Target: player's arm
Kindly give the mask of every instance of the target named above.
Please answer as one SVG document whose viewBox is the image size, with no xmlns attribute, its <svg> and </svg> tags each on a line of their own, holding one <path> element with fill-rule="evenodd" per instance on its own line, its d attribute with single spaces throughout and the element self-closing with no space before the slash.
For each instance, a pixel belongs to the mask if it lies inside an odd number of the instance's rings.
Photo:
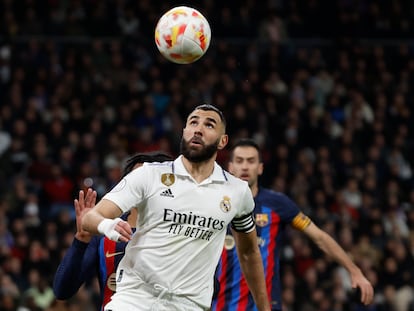
<svg viewBox="0 0 414 311">
<path fill-rule="evenodd" d="M 68 299 L 74 295 L 85 281 L 92 279 L 95 270 L 94 265 L 95 254 L 97 253 L 97 243 L 90 243 L 92 238 L 91 234 L 81 229 L 84 214 L 94 206 L 96 201 L 96 192 L 89 188 L 86 193 L 80 190 L 78 199 L 74 200 L 75 211 L 76 213 L 76 224 L 77 230 L 73 241 L 58 267 L 53 282 L 53 289 L 55 296 L 59 299 Z M 82 272 L 82 270 L 87 272 Z"/>
<path fill-rule="evenodd" d="M 257 241 L 257 234 L 255 229 L 250 232 L 238 232 L 232 228 L 232 232 L 235 239 L 240 266 L 249 288 L 259 311 L 270 310 L 269 299 L 267 293 L 264 275 L 264 270 L 261 255 Z"/>
<path fill-rule="evenodd" d="M 365 277 L 359 268 L 354 263 L 339 244 L 328 234 L 317 226 L 306 216 L 303 213 L 299 213 L 294 219 L 292 223 L 293 227 L 304 232 L 323 252 L 329 256 L 339 264 L 346 268 L 351 277 L 351 284 L 352 288 L 360 288 L 361 292 L 361 302 L 367 305 L 371 303 L 373 299 L 374 293 L 372 285 Z"/>
<path fill-rule="evenodd" d="M 128 242 L 131 238 L 133 232 L 131 226 L 125 221 L 118 217 L 122 214 L 122 210 L 112 201 L 106 199 L 102 199 L 101 201 L 97 203 L 95 207 L 85 214 L 82 224 L 82 229 L 87 231 L 93 234 L 104 234 L 110 239 L 115 241 L 119 241 Z"/>
<path fill-rule="evenodd" d="M 55 274 L 53 284 L 53 290 L 57 299 L 64 300 L 68 299 L 75 295 L 81 286 L 86 282 L 92 279 L 95 274 L 96 268 L 96 256 L 98 245 L 97 240 L 93 239 L 90 243 L 85 243 L 80 241 L 75 238 L 66 253 L 58 267 Z"/>
</svg>

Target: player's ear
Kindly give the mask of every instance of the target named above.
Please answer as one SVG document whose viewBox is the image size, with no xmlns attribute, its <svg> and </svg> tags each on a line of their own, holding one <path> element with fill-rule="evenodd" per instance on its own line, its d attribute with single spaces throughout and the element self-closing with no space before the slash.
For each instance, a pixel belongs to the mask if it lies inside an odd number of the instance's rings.
<svg viewBox="0 0 414 311">
<path fill-rule="evenodd" d="M 228 141 L 228 136 L 227 134 L 223 134 L 222 136 L 221 134 L 220 140 L 218 146 L 218 150 L 221 150 L 227 145 Z"/>
<path fill-rule="evenodd" d="M 233 173 L 233 164 L 231 160 L 228 162 L 228 170 L 232 175 Z"/>
<path fill-rule="evenodd" d="M 258 175 L 261 176 L 263 174 L 264 166 L 263 162 L 260 162 L 259 164 L 258 171 Z"/>
</svg>

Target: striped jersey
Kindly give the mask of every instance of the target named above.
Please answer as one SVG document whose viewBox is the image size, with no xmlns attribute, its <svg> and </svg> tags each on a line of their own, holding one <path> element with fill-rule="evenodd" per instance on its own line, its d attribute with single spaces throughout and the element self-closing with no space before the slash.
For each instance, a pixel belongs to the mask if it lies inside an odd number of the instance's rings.
<svg viewBox="0 0 414 311">
<path fill-rule="evenodd" d="M 281 301 L 281 285 L 279 271 L 279 254 L 282 244 L 282 234 L 286 225 L 292 224 L 296 228 L 302 230 L 308 225 L 310 220 L 300 212 L 300 210 L 296 204 L 284 194 L 275 192 L 264 188 L 260 188 L 258 193 L 254 199 L 255 203 L 254 215 L 256 222 L 256 228 L 258 236 L 258 240 L 264 267 L 266 284 L 271 303 L 272 310 L 281 310 L 282 306 Z M 216 271 L 216 276 L 218 285 L 217 294 L 213 302 L 212 307 L 212 311 L 252 311 L 257 310 L 254 304 L 253 298 L 249 292 L 248 288 L 240 267 L 236 252 L 234 239 L 230 230 L 228 230 L 221 258 Z M 300 220 L 304 217 L 305 222 Z"/>
<path fill-rule="evenodd" d="M 98 277 L 101 293 L 102 310 L 105 305 L 109 302 L 116 289 L 115 274 L 119 263 L 125 252 L 126 243 L 122 242 L 114 242 L 103 236 L 93 236 L 89 243 L 85 243 L 80 241 L 75 238 L 66 253 L 56 272 L 53 284 L 53 288 L 55 295 L 58 299 L 67 299 L 73 296 L 83 284 L 91 282 L 94 277 Z"/>
<path fill-rule="evenodd" d="M 125 249 L 127 243 L 123 242 L 115 242 L 105 237 L 100 239 L 99 248 L 99 281 L 101 289 L 102 305 L 103 307 L 110 301 L 113 294 L 116 290 L 116 270 L 118 266 L 120 261 L 124 255 Z"/>
</svg>

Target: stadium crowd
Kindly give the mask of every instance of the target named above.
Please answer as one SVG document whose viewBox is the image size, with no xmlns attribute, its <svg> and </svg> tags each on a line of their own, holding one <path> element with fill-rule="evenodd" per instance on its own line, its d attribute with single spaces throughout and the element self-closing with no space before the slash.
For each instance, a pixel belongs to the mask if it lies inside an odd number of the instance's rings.
<svg viewBox="0 0 414 311">
<path fill-rule="evenodd" d="M 287 194 L 324 230 L 331 234 L 352 257 L 375 287 L 375 303 L 368 307 L 358 305 L 352 295 L 346 273 L 323 255 L 302 235 L 289 231 L 282 254 L 282 284 L 284 311 L 414 311 L 414 91 L 414 45 L 405 39 L 414 36 L 414 7 L 410 1 L 283 1 L 208 1 L 191 1 L 210 20 L 213 36 L 211 47 L 202 59 L 191 65 L 175 65 L 162 58 L 153 44 L 153 28 L 161 14 L 173 5 L 175 1 L 62 1 L 4 0 L 0 7 L 0 310 L 39 311 L 96 311 L 99 294 L 97 283 L 87 284 L 71 301 L 55 301 L 51 287 L 55 270 L 75 231 L 73 200 L 80 189 L 94 188 L 101 196 L 120 179 L 124 158 L 137 152 L 161 150 L 177 155 L 185 115 L 200 102 L 212 102 L 226 113 L 230 142 L 242 137 L 253 137 L 260 145 L 264 155 L 265 173 L 261 180 L 262 185 Z M 218 160 L 225 165 L 228 156 L 224 150 Z"/>
</svg>

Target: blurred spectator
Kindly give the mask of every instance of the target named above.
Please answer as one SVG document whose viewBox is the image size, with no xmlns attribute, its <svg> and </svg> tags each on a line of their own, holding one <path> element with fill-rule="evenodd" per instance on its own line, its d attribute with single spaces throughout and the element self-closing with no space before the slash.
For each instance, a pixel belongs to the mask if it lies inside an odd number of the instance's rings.
<svg viewBox="0 0 414 311">
<path fill-rule="evenodd" d="M 10 277 L 9 275 L 1 273 L 0 277 L 1 291 L 0 295 L 0 299 L 1 307 L 5 310 L 11 310 L 9 311 L 15 310 L 18 305 L 21 293 L 19 289 Z"/>
<path fill-rule="evenodd" d="M 406 253 L 405 247 L 399 240 L 393 240 L 388 242 L 387 249 L 392 255 L 389 257 L 385 258 L 383 272 L 380 276 L 383 284 L 387 284 L 386 287 L 389 298 L 390 303 L 395 310 L 400 311 L 408 310 L 408 306 L 413 299 L 414 295 L 413 287 L 411 285 L 413 281 L 413 273 L 411 267 L 407 266 L 413 264 L 413 256 Z"/>
<path fill-rule="evenodd" d="M 7 151 L 11 144 L 11 135 L 6 131 L 2 130 L 2 127 L 0 122 L 0 156 L 4 154 Z"/>
<path fill-rule="evenodd" d="M 345 203 L 347 204 L 354 209 L 357 210 L 361 208 L 362 202 L 362 195 L 359 189 L 358 181 L 354 178 L 349 178 L 351 179 L 348 179 L 345 186 L 342 191 L 342 193 Z"/>
<path fill-rule="evenodd" d="M 43 310 L 50 306 L 54 298 L 53 292 L 52 288 L 48 285 L 48 281 L 46 278 L 42 277 L 40 272 L 35 269 L 29 270 L 29 275 L 28 277 L 30 285 L 28 289 L 24 292 L 24 296 L 25 304 L 29 304 L 26 306 L 30 308 L 36 307 L 39 310 Z"/>
<path fill-rule="evenodd" d="M 28 176 L 38 189 L 41 189 L 45 182 L 51 177 L 52 165 L 47 144 L 47 139 L 45 134 L 39 134 L 34 136 L 33 143 L 33 158 L 28 167 Z"/>
<path fill-rule="evenodd" d="M 408 239 L 409 235 L 409 228 L 407 225 L 407 221 L 406 216 L 403 210 L 401 209 L 398 197 L 394 193 L 387 196 L 387 200 L 385 209 L 385 214 L 383 217 L 383 223 L 385 231 L 389 237 L 402 238 Z"/>
<path fill-rule="evenodd" d="M 140 26 L 140 22 L 136 15 L 135 16 L 134 10 L 130 7 L 126 6 L 125 8 L 121 8 L 121 13 L 119 16 L 118 21 L 121 31 L 122 34 L 127 37 L 131 37 L 135 36 L 138 32 L 139 26 Z"/>
<path fill-rule="evenodd" d="M 48 213 L 50 217 L 55 217 L 61 210 L 65 209 L 72 212 L 73 210 L 72 204 L 73 198 L 75 194 L 75 186 L 72 180 L 67 176 L 63 173 L 61 167 L 57 164 L 52 165 L 50 174 L 51 174 L 50 178 L 44 182 L 43 187 L 45 195 L 45 199 L 49 207 L 49 213 Z"/>
<path fill-rule="evenodd" d="M 34 233 L 41 226 L 41 222 L 39 212 L 38 196 L 34 193 L 30 193 L 27 198 L 27 200 L 24 207 L 23 214 L 24 212 L 23 217 L 25 224 L 26 228 L 31 232 Z M 36 237 L 32 234 L 32 238 Z"/>
<path fill-rule="evenodd" d="M 14 244 L 14 239 L 12 234 L 8 229 L 8 222 L 7 218 L 2 218 L 0 222 L 0 248 L 1 246 L 0 253 L 2 258 L 6 258 L 10 253 L 10 249 Z"/>
</svg>

